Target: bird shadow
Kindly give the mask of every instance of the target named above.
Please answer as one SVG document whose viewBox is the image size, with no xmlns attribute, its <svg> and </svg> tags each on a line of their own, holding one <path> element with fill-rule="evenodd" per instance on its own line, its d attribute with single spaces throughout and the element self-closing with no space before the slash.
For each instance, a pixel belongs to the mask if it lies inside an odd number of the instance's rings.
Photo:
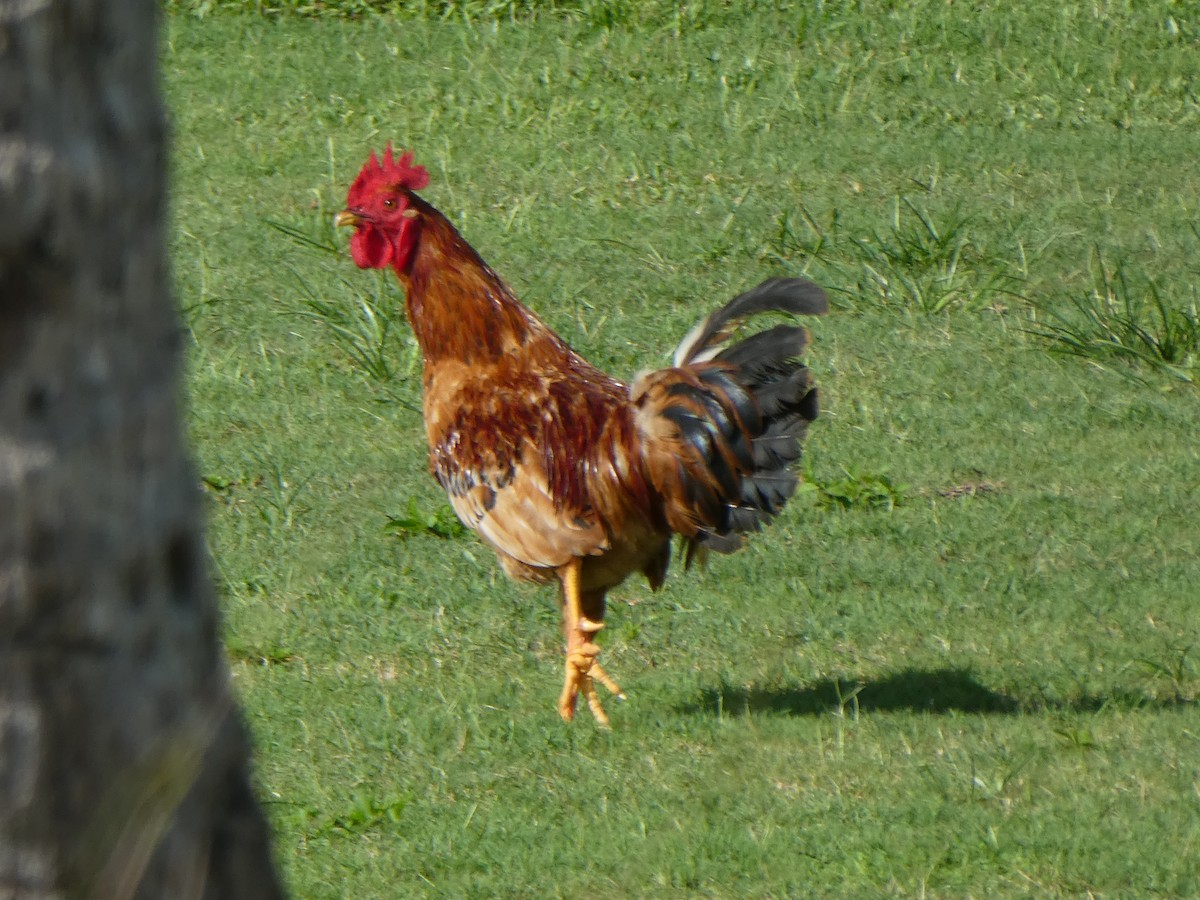
<svg viewBox="0 0 1200 900">
<path fill-rule="evenodd" d="M 906 670 L 880 678 L 862 681 L 853 678 L 827 679 L 803 686 L 788 684 L 776 686 L 735 685 L 724 680 L 717 686 L 703 688 L 696 700 L 684 705 L 683 711 L 735 716 L 762 713 L 798 716 L 822 714 L 850 707 L 860 711 L 921 711 L 943 713 L 953 711 L 976 713 L 1014 713 L 1020 708 L 1017 701 L 983 686 L 969 671 L 958 669 Z"/>
<path fill-rule="evenodd" d="M 1067 700 L 1045 697 L 1021 698 L 991 690 L 964 668 L 907 669 L 875 679 L 828 678 L 806 685 L 788 684 L 776 686 L 740 685 L 723 680 L 713 688 L 703 688 L 695 700 L 676 708 L 683 713 L 736 716 L 767 712 L 779 715 L 823 715 L 832 712 L 884 712 L 965 713 L 1011 715 L 1045 709 L 1059 709 L 1093 713 L 1109 707 L 1129 709 L 1195 707 L 1196 698 L 1183 696 L 1150 697 L 1140 691 L 1117 692 L 1110 696 L 1086 694 Z"/>
<path fill-rule="evenodd" d="M 1105 697 L 1089 695 L 1066 701 L 1049 701 L 1045 698 L 1025 700 L 995 691 L 982 684 L 968 669 L 949 668 L 933 670 L 908 669 L 874 679 L 826 679 L 806 685 L 788 684 L 777 686 L 737 685 L 723 679 L 718 686 L 703 688 L 695 699 L 678 707 L 679 711 L 724 716 L 741 716 L 760 713 L 794 716 L 824 715 L 830 712 L 915 711 L 942 714 L 954 712 L 974 714 L 1013 714 L 1051 707 L 1077 711 L 1097 711 L 1109 706 L 1164 707 L 1191 705 L 1191 701 L 1178 698 L 1152 700 L 1142 695 Z"/>
</svg>

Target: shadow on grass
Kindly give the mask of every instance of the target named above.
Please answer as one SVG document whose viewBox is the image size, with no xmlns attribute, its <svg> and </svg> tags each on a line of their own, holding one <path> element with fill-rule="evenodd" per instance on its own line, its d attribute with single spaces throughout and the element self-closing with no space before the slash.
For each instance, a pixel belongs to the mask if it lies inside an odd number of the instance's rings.
<svg viewBox="0 0 1200 900">
<path fill-rule="evenodd" d="M 910 670 L 868 681 L 851 679 L 825 680 L 804 686 L 794 684 L 768 687 L 736 685 L 723 681 L 719 687 L 703 689 L 698 699 L 679 708 L 681 712 L 736 716 L 762 712 L 793 716 L 826 714 L 832 711 L 922 711 L 934 713 L 957 712 L 991 714 L 1012 714 L 1052 708 L 1094 712 L 1111 707 L 1128 709 L 1143 708 L 1162 709 L 1195 705 L 1195 700 L 1181 697 L 1153 698 L 1136 692 L 1108 697 L 1087 695 L 1071 700 L 1054 700 L 1043 697 L 1026 700 L 995 692 L 980 683 L 969 671 L 962 669 Z"/>
<path fill-rule="evenodd" d="M 806 686 L 785 685 L 776 687 L 736 686 L 723 681 L 720 687 L 703 689 L 698 700 L 683 707 L 684 711 L 728 715 L 740 715 L 763 712 L 790 715 L 817 715 L 840 709 L 850 709 L 857 705 L 858 711 L 883 711 L 902 710 L 935 712 L 1014 713 L 1021 707 L 1017 701 L 988 689 L 965 670 L 946 669 L 933 671 L 907 670 L 874 681 L 860 682 L 851 679 L 825 680 Z"/>
</svg>

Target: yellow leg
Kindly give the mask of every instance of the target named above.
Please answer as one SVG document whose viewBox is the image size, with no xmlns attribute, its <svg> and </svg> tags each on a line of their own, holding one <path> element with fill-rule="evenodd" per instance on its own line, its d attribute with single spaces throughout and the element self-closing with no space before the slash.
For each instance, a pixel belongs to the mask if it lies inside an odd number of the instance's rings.
<svg viewBox="0 0 1200 900">
<path fill-rule="evenodd" d="M 601 650 L 591 639 L 591 635 L 603 628 L 603 624 L 586 618 L 582 615 L 580 579 L 581 561 L 574 558 L 561 572 L 564 599 L 563 606 L 564 630 L 567 644 L 564 686 L 558 705 L 559 714 L 567 721 L 573 720 L 578 695 L 582 692 L 594 717 L 601 726 L 609 727 L 609 720 L 604 710 L 594 684 L 597 680 L 622 700 L 626 697 L 618 685 L 595 660 Z"/>
</svg>

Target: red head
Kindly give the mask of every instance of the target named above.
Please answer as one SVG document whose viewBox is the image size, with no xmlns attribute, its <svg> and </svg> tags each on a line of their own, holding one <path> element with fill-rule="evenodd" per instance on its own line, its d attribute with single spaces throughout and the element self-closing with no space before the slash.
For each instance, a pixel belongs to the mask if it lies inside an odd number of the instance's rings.
<svg viewBox="0 0 1200 900">
<path fill-rule="evenodd" d="M 351 239 L 351 254 L 357 265 L 364 268 L 381 268 L 390 266 L 402 271 L 407 264 L 415 247 L 417 232 L 417 210 L 413 208 L 413 191 L 425 188 L 431 180 L 425 167 L 413 165 L 413 154 L 408 151 L 395 160 L 390 142 L 381 160 L 373 152 L 349 189 L 346 209 L 335 218 L 336 225 L 354 225 L 355 232 Z"/>
</svg>

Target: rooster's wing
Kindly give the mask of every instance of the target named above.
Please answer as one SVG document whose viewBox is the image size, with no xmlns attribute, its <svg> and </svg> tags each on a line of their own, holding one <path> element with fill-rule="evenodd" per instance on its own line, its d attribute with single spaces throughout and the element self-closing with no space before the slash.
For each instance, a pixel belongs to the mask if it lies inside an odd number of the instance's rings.
<svg viewBox="0 0 1200 900">
<path fill-rule="evenodd" d="M 601 554 L 610 546 L 607 534 L 586 493 L 583 461 L 611 406 L 620 400 L 624 387 L 605 376 L 592 380 L 572 371 L 544 371 L 506 366 L 504 370 L 473 370 L 456 364 L 433 372 L 427 381 L 425 412 L 434 475 L 446 491 L 457 516 L 498 552 L 512 575 L 541 581 L 573 558 Z"/>
</svg>

